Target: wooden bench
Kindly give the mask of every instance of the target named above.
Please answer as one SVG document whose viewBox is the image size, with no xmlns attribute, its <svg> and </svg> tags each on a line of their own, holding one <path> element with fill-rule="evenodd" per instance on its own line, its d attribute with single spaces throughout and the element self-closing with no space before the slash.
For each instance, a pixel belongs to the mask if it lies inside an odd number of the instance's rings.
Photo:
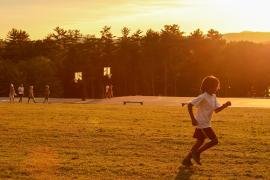
<svg viewBox="0 0 270 180">
<path fill-rule="evenodd" d="M 141 103 L 139 104 L 143 105 L 143 102 L 141 101 L 123 101 L 123 105 L 126 105 L 128 103 Z"/>
</svg>

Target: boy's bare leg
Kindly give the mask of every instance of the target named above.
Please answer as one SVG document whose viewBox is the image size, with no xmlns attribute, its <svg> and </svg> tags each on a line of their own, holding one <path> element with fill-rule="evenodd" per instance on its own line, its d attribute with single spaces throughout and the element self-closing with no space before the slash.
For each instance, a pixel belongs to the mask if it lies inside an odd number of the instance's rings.
<svg viewBox="0 0 270 180">
<path fill-rule="evenodd" d="M 185 158 L 186 159 L 191 159 L 192 157 L 192 152 L 195 152 L 193 151 L 197 152 L 199 148 L 203 145 L 204 141 L 204 139 L 202 140 L 197 140 L 197 141 L 193 146 L 191 150 Z"/>
<path fill-rule="evenodd" d="M 191 160 L 193 152 L 195 152 L 203 145 L 204 141 L 204 139 L 197 139 L 197 141 L 193 146 L 191 150 L 184 159 L 182 163 L 184 166 L 190 166 L 192 165 Z"/>
<path fill-rule="evenodd" d="M 199 154 L 208 149 L 218 144 L 218 139 L 216 138 L 217 139 L 213 139 L 209 142 L 204 145 L 200 148 L 199 149 L 197 152 L 198 154 L 199 152 Z"/>
</svg>

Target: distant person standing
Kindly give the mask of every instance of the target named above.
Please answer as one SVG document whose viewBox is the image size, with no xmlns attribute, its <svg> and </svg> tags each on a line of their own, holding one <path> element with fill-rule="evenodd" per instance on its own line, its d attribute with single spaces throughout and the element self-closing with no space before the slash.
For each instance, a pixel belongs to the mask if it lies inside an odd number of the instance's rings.
<svg viewBox="0 0 270 180">
<path fill-rule="evenodd" d="M 48 103 L 49 96 L 50 94 L 50 90 L 49 85 L 46 85 L 45 87 L 44 98 L 44 102 L 42 103 L 46 103 L 47 102 Z"/>
<path fill-rule="evenodd" d="M 36 102 L 34 96 L 34 86 L 32 85 L 30 86 L 29 87 L 28 100 L 28 104 L 30 101 L 31 98 L 35 104 Z"/>
<path fill-rule="evenodd" d="M 15 89 L 13 84 L 10 84 L 10 89 L 9 93 L 10 103 L 14 103 L 14 98 L 16 95 Z"/>
<path fill-rule="evenodd" d="M 105 98 L 109 98 L 110 97 L 109 94 L 110 86 L 108 85 L 106 85 L 105 90 Z"/>
<path fill-rule="evenodd" d="M 19 104 L 20 103 L 22 103 L 22 99 L 24 95 L 24 87 L 22 83 L 18 88 Z"/>
<path fill-rule="evenodd" d="M 113 96 L 113 86 L 114 85 L 110 84 L 109 89 L 109 98 L 112 98 Z"/>
</svg>

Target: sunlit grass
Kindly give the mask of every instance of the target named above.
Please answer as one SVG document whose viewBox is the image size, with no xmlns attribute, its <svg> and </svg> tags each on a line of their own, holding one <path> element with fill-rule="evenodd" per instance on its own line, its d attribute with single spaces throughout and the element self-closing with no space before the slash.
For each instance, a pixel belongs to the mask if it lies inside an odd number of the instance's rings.
<svg viewBox="0 0 270 180">
<path fill-rule="evenodd" d="M 179 165 L 181 161 L 193 143 L 192 135 L 193 131 L 186 109 L 178 107 L 123 105 L 88 105 L 54 104 L 45 105 L 41 104 L 0 104 L 0 179 L 77 179 L 170 179 L 183 179 L 188 178 L 195 179 L 199 178 L 206 179 L 242 179 L 265 178 L 269 177 L 270 118 L 270 109 L 240 108 L 231 108 L 214 116 L 213 126 L 219 138 L 220 144 L 202 155 L 203 166 L 195 166 L 187 170 Z"/>
</svg>

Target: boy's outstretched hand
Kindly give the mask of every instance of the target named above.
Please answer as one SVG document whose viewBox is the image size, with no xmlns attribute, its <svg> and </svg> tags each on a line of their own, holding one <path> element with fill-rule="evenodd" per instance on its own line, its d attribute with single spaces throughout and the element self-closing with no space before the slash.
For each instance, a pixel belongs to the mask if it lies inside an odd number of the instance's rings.
<svg viewBox="0 0 270 180">
<path fill-rule="evenodd" d="M 229 101 L 228 101 L 225 103 L 220 107 L 216 109 L 215 110 L 216 114 L 217 113 L 221 111 L 229 106 L 231 106 L 231 102 Z"/>
</svg>

